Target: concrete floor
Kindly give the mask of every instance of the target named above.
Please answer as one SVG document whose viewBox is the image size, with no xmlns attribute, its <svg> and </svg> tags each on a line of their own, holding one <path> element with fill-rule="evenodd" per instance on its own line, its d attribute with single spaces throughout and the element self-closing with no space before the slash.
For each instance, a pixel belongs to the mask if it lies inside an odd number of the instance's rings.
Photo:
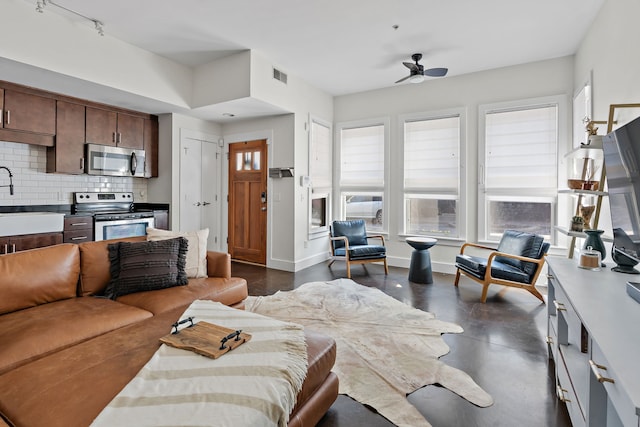
<svg viewBox="0 0 640 427">
<path fill-rule="evenodd" d="M 378 288 L 389 295 L 414 307 L 434 313 L 438 319 L 459 324 L 464 328 L 463 334 L 445 334 L 444 339 L 450 348 L 450 353 L 444 356 L 440 360 L 467 373 L 493 397 L 495 404 L 488 408 L 479 408 L 446 389 L 436 385 L 424 387 L 411 394 L 408 399 L 434 427 L 513 426 L 527 427 L 550 426 L 563 427 L 571 425 L 565 406 L 555 396 L 554 362 L 548 360 L 546 337 L 546 306 L 526 291 L 494 285 L 490 286 L 486 304 L 479 303 L 481 286 L 463 276 L 459 288 L 453 287 L 453 275 L 434 273 L 434 282 L 431 286 L 408 282 L 408 269 L 391 267 L 387 277 L 381 265 L 352 266 L 352 279 L 363 285 Z M 337 262 L 330 268 L 324 263 L 293 273 L 273 270 L 258 266 L 233 262 L 232 275 L 247 278 L 250 295 L 270 295 L 279 290 L 291 290 L 305 282 L 330 280 L 347 276 L 345 263 Z M 373 410 L 341 394 L 317 427 L 388 427 L 393 425 Z"/>
</svg>

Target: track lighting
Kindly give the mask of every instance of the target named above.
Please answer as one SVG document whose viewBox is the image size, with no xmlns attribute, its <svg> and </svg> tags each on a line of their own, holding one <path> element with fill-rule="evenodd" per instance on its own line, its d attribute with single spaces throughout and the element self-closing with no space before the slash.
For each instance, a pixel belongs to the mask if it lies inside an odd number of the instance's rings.
<svg viewBox="0 0 640 427">
<path fill-rule="evenodd" d="M 66 7 L 56 3 L 51 0 L 37 0 L 35 10 L 40 13 L 44 13 L 44 8 L 49 4 L 64 10 L 75 15 L 87 20 L 93 22 L 95 30 L 97 31 L 100 36 L 104 36 L 104 24 L 100 21 L 82 14 Z"/>
</svg>

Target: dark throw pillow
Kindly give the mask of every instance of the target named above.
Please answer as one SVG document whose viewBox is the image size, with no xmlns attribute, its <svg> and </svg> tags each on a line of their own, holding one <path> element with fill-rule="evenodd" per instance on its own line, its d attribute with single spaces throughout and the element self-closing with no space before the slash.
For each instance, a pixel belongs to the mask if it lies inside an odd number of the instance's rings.
<svg viewBox="0 0 640 427">
<path fill-rule="evenodd" d="M 104 292 L 103 296 L 114 299 L 131 293 L 161 289 L 188 284 L 188 279 L 185 272 L 186 256 L 188 242 L 186 238 L 180 237 L 179 238 L 157 241 L 127 242 L 120 242 L 108 245 L 111 279 Z"/>
</svg>

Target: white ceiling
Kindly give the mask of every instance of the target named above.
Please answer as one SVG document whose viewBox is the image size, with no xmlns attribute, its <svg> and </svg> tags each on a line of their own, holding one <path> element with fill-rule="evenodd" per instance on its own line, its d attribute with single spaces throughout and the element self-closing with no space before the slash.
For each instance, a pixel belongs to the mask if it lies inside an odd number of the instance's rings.
<svg viewBox="0 0 640 427">
<path fill-rule="evenodd" d="M 394 86 L 394 82 L 408 74 L 408 69 L 401 64 L 414 53 L 422 53 L 424 68 L 449 67 L 448 77 L 484 70 L 565 56 L 573 54 L 596 16 L 604 0 L 440 0 L 315 0 L 239 0 L 231 1 L 209 0 L 53 0 L 57 3 L 103 22 L 105 33 L 183 64 L 194 66 L 246 49 L 256 50 L 283 71 L 333 95 L 341 95 Z M 48 4 L 44 13 L 59 13 L 82 23 L 80 19 Z"/>
</svg>

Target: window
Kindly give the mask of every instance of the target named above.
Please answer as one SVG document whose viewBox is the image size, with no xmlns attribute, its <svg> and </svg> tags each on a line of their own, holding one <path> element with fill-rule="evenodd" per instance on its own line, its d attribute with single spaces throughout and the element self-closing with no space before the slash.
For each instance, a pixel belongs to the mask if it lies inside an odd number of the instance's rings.
<svg viewBox="0 0 640 427">
<path fill-rule="evenodd" d="M 353 126 L 341 125 L 339 132 L 340 148 L 340 165 L 339 178 L 341 218 L 346 219 L 364 219 L 367 225 L 367 229 L 380 231 L 385 229 L 384 224 L 384 199 L 386 166 L 385 162 L 386 138 L 387 126 L 383 124 L 370 124 L 372 125 Z"/>
<path fill-rule="evenodd" d="M 326 235 L 330 213 L 330 199 L 332 183 L 332 132 L 331 125 L 314 117 L 310 117 L 309 156 L 310 199 L 309 210 L 309 234 L 315 237 Z"/>
<path fill-rule="evenodd" d="M 539 234 L 553 240 L 556 214 L 556 201 L 558 177 L 558 155 L 560 98 L 554 98 L 541 102 L 523 103 L 513 106 L 497 107 L 487 106 L 481 107 L 481 125 L 484 125 L 484 142 L 480 151 L 479 227 L 481 239 L 497 242 L 505 229 L 515 229 Z"/>
<path fill-rule="evenodd" d="M 445 237 L 458 238 L 461 234 L 459 215 L 460 210 L 460 176 L 461 112 L 456 112 L 451 115 L 427 117 L 404 118 L 404 233 L 412 235 L 435 235 Z"/>
</svg>

